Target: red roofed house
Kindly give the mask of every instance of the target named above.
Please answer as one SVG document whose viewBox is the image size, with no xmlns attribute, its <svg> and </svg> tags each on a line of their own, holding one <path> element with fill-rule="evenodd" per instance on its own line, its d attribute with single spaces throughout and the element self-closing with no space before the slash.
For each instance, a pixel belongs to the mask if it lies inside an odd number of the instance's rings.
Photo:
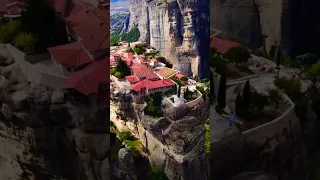
<svg viewBox="0 0 320 180">
<path fill-rule="evenodd" d="M 173 76 L 179 79 L 183 79 L 181 78 L 186 77 L 184 74 L 178 73 Z"/>
<path fill-rule="evenodd" d="M 225 38 L 212 37 L 210 41 L 210 48 L 216 48 L 218 53 L 223 55 L 224 54 L 230 49 L 230 48 L 235 47 L 240 45 L 240 43 L 233 41 L 230 40 Z M 248 49 L 249 52 L 252 52 L 250 51 L 252 50 Z"/>
<path fill-rule="evenodd" d="M 80 43 L 76 42 L 64 45 L 53 47 L 48 49 L 51 55 L 53 63 L 61 69 L 61 73 L 65 76 L 68 76 L 73 72 L 77 71 L 81 69 L 86 65 L 92 62 L 93 61 L 92 59 L 83 48 Z"/>
<path fill-rule="evenodd" d="M 131 90 L 139 95 L 149 95 L 158 92 L 162 92 L 162 93 L 173 90 L 176 86 L 176 83 L 170 79 L 164 79 L 153 81 L 145 79 L 145 80 L 140 81 L 130 87 Z"/>
<path fill-rule="evenodd" d="M 146 66 L 142 64 L 137 64 L 139 65 L 134 66 L 132 70 L 134 76 L 135 75 L 139 80 L 143 80 L 145 79 L 155 81 L 155 80 L 159 80 L 160 78 L 157 74 L 152 71 L 154 70 L 152 70 Z"/>
</svg>

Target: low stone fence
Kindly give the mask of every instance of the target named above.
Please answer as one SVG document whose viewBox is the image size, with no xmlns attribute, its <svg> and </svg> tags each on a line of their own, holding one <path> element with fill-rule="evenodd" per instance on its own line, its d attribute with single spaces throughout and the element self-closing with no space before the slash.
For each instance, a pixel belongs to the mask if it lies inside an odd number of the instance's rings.
<svg viewBox="0 0 320 180">
<path fill-rule="evenodd" d="M 200 103 L 202 99 L 202 95 L 200 91 L 197 90 L 197 92 L 199 95 L 200 96 L 196 98 L 196 99 L 186 103 L 187 107 L 191 108 L 192 107 Z"/>
<path fill-rule="evenodd" d="M 51 57 L 50 53 L 49 52 L 45 52 L 45 53 L 30 55 L 26 55 L 24 56 L 24 60 L 30 62 L 30 63 L 34 63 L 40 61 L 44 59 L 50 59 Z"/>
<path fill-rule="evenodd" d="M 295 105 L 287 95 L 283 94 L 284 99 L 291 105 L 289 109 L 286 110 L 282 115 L 275 119 L 269 122 L 256 127 L 242 132 L 241 135 L 246 141 L 254 142 L 259 144 L 272 137 L 276 134 L 280 133 L 285 129 L 289 130 L 288 131 L 300 123 L 298 118 L 296 117 L 295 110 Z"/>
<path fill-rule="evenodd" d="M 19 66 L 24 75 L 27 77 L 28 81 L 45 85 L 52 88 L 59 88 L 60 86 L 66 78 L 67 77 L 63 77 L 48 73 L 43 71 L 26 60 L 27 55 L 26 55 L 21 51 L 16 48 L 10 44 L 6 44 L 6 46 L 8 50 L 11 55 L 15 60 L 15 61 Z M 31 60 L 39 60 L 40 57 L 43 57 L 47 55 L 41 54 L 38 56 L 33 56 L 34 59 Z"/>
</svg>

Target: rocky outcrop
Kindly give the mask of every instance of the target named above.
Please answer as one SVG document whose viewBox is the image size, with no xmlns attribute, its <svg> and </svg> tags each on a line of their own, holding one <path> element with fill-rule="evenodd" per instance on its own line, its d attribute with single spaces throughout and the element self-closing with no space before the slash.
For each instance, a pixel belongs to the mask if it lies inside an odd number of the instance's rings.
<svg viewBox="0 0 320 180">
<path fill-rule="evenodd" d="M 246 45 L 253 49 L 263 47 L 267 53 L 273 57 L 277 48 L 280 47 L 283 56 L 292 55 L 294 56 L 308 52 L 317 52 L 320 47 L 316 39 L 320 37 L 319 28 L 320 21 L 317 17 L 317 10 L 320 6 L 319 1 L 287 0 L 245 0 L 241 1 L 233 0 L 213 0 L 210 4 L 211 19 L 210 17 L 211 27 L 222 31 L 224 35 L 238 36 Z"/>
<path fill-rule="evenodd" d="M 24 170 L 24 174 L 33 174 L 36 178 L 49 179 L 54 179 L 52 174 L 69 179 L 80 180 L 105 180 L 108 176 L 108 165 L 109 135 L 107 130 L 97 132 L 101 126 L 106 124 L 106 116 L 95 116 L 99 118 L 90 118 L 81 108 L 74 105 L 74 109 L 70 108 L 64 97 L 64 93 L 60 90 L 54 90 L 40 84 L 30 83 L 23 74 L 18 65 L 10 60 L 0 60 L 0 99 L 1 105 L 0 120 L 5 126 L 4 130 L 12 138 L 16 138 L 25 148 L 25 153 L 32 157 L 33 161 L 25 160 L 27 156 L 20 156 L 19 161 Z M 104 118 L 103 124 L 95 122 L 100 118 Z M 104 112 L 107 109 L 99 109 Z M 89 109 L 84 106 L 83 109 Z M 5 49 L 0 50 L 5 52 Z M 99 113 L 99 111 L 92 114 Z"/>
<path fill-rule="evenodd" d="M 190 76 L 209 77 L 209 68 L 207 65 L 209 62 L 209 55 L 207 47 L 209 47 L 209 8 L 207 5 L 209 4 L 209 0 L 184 1 L 180 0 L 167 1 L 163 0 L 132 0 L 132 6 L 130 9 L 130 16 L 128 24 L 136 24 L 140 31 L 140 40 L 149 44 L 162 52 L 164 56 L 170 60 L 173 64 L 175 69 L 179 70 Z"/>
</svg>

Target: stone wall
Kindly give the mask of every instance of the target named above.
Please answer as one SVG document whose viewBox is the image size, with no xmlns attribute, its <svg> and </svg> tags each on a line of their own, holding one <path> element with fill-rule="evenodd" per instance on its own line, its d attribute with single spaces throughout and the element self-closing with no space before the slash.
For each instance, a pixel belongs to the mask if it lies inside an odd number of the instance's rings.
<svg viewBox="0 0 320 180">
<path fill-rule="evenodd" d="M 272 121 L 269 122 L 256 127 L 242 132 L 241 135 L 246 141 L 258 143 L 259 144 L 265 142 L 265 140 L 269 139 L 275 135 L 275 134 L 282 133 L 286 128 L 287 130 L 300 125 L 300 122 L 295 113 L 295 106 L 294 104 L 287 95 L 283 94 L 284 99 L 291 105 L 289 109 L 285 111 L 282 115 Z"/>
<path fill-rule="evenodd" d="M 27 56 L 22 52 L 10 44 L 7 44 L 6 46 L 9 52 L 19 66 L 24 75 L 27 77 L 28 81 L 45 85 L 52 88 L 58 88 L 63 82 L 66 78 L 48 73 L 49 72 L 44 72 L 40 69 L 29 62 L 25 60 Z M 34 56 L 35 59 L 32 60 L 39 60 L 39 58 L 42 58 L 47 55 L 41 55 L 39 56 Z"/>
</svg>

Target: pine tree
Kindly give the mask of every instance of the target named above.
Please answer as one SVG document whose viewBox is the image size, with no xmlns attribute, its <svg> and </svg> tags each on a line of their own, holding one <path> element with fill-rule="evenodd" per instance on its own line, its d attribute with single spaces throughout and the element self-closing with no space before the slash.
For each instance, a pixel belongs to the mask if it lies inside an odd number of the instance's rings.
<svg viewBox="0 0 320 180">
<path fill-rule="evenodd" d="M 243 105 L 242 101 L 243 103 L 242 98 L 240 92 L 237 96 L 235 103 L 235 110 L 236 114 L 240 117 L 242 117 L 243 113 L 242 111 L 243 109 Z"/>
<path fill-rule="evenodd" d="M 243 94 L 243 115 L 248 115 L 249 110 L 251 102 L 251 92 L 249 80 L 247 80 L 244 87 Z"/>
<path fill-rule="evenodd" d="M 187 86 L 185 93 L 184 94 L 184 98 L 187 99 L 188 98 L 189 90 Z"/>
<path fill-rule="evenodd" d="M 218 108 L 222 110 L 223 109 L 226 107 L 226 79 L 225 75 L 222 75 L 220 78 L 219 86 L 218 97 L 217 96 L 218 104 Z"/>
<path fill-rule="evenodd" d="M 210 97 L 211 101 L 213 101 L 215 97 L 215 93 L 214 88 L 215 90 L 214 85 L 213 74 L 214 73 L 210 72 Z"/>
<path fill-rule="evenodd" d="M 178 97 L 180 97 L 181 93 L 181 87 L 182 86 L 178 85 Z"/>
</svg>

